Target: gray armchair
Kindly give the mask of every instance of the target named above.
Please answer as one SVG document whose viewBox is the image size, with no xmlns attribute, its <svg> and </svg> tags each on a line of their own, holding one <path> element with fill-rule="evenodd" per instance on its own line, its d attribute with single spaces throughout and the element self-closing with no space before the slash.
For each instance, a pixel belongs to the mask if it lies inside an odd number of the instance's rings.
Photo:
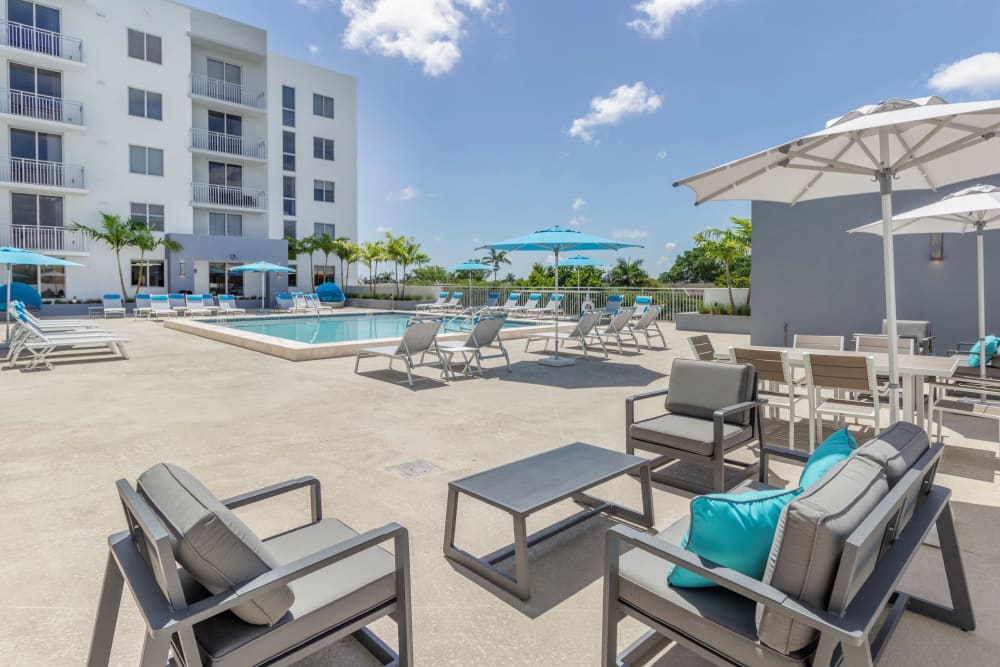
<svg viewBox="0 0 1000 667">
<path fill-rule="evenodd" d="M 319 480 L 307 476 L 219 502 L 191 475 L 177 466 L 158 464 L 142 475 L 135 490 L 125 479 L 116 482 L 129 530 L 109 536 L 109 552 L 87 666 L 108 666 L 123 586 L 127 583 L 147 629 L 140 664 L 146 666 L 172 664 L 193 667 L 290 664 L 351 635 L 383 665 L 412 665 L 408 538 L 406 529 L 394 523 L 360 534 L 338 520 L 322 517 Z M 311 519 L 304 525 L 260 541 L 231 510 L 306 487 L 311 493 Z M 385 615 L 397 621 L 398 654 L 366 628 Z M 394 544 L 392 553 L 378 546 L 387 542 Z"/>
<path fill-rule="evenodd" d="M 932 354 L 932 346 L 934 338 L 932 334 L 930 321 L 904 320 L 897 320 L 897 335 L 901 338 L 909 338 L 914 340 L 914 346 L 915 354 L 924 355 Z M 883 318 L 881 331 L 883 335 L 887 335 L 887 321 Z"/>
<path fill-rule="evenodd" d="M 765 402 L 757 398 L 757 373 L 751 365 L 675 359 L 671 371 L 669 388 L 636 395 L 626 398 L 626 451 L 633 455 L 637 449 L 657 455 L 652 465 L 654 470 L 678 459 L 710 468 L 711 481 L 708 485 L 695 481 L 653 474 L 660 481 L 695 493 L 722 492 L 757 473 L 758 464 L 735 461 L 725 458 L 728 452 L 757 440 L 764 446 L 760 406 Z M 666 413 L 649 419 L 636 420 L 635 407 L 638 402 L 657 397 L 664 397 Z M 726 475 L 735 469 L 737 474 Z"/>
</svg>

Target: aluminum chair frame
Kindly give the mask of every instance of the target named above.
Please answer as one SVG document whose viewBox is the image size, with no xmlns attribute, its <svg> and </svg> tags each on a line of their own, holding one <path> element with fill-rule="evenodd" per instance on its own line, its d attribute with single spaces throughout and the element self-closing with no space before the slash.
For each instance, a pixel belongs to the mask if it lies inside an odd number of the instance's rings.
<svg viewBox="0 0 1000 667">
<path fill-rule="evenodd" d="M 794 391 L 802 384 L 795 379 L 786 350 L 760 350 L 731 346 L 729 350 L 730 358 L 734 363 L 750 364 L 756 369 L 759 382 L 772 384 L 776 387 L 783 385 L 787 388 L 783 392 L 776 389 L 758 389 L 758 395 L 767 401 L 767 409 L 776 413 L 780 407 L 789 411 L 789 448 L 794 448 L 795 418 L 796 403 L 808 400 L 808 396 Z"/>
<path fill-rule="evenodd" d="M 123 318 L 127 316 L 127 310 L 125 306 L 123 298 L 120 294 L 104 294 L 102 297 L 102 306 L 103 316 L 106 320 L 109 315 L 120 314 Z"/>
<path fill-rule="evenodd" d="M 170 305 L 169 298 L 167 295 L 150 295 L 150 319 L 157 319 L 161 316 L 174 317 L 182 314 Z"/>
<path fill-rule="evenodd" d="M 446 362 L 446 374 L 453 378 L 452 363 L 455 354 L 461 354 L 464 362 L 463 373 L 471 373 L 471 365 L 474 360 L 477 374 L 482 378 L 483 372 L 482 360 L 503 357 L 508 373 L 512 372 L 509 354 L 500 336 L 503 326 L 507 319 L 507 314 L 481 316 L 466 341 L 448 341 L 436 342 L 437 351 Z M 498 354 L 484 355 L 483 350 L 491 347 L 495 344 L 500 351 Z"/>
<path fill-rule="evenodd" d="M 827 335 L 795 334 L 793 338 L 793 348 L 798 349 L 804 348 L 817 350 L 844 351 L 844 336 Z"/>
<path fill-rule="evenodd" d="M 668 345 L 658 323 L 659 316 L 662 311 L 662 306 L 651 305 L 646 310 L 644 314 L 638 319 L 632 318 L 628 325 L 628 328 L 634 338 L 641 334 L 645 337 L 647 348 L 652 350 L 651 339 L 651 330 L 654 335 L 659 337 L 663 344 L 663 349 L 667 349 Z"/>
<path fill-rule="evenodd" d="M 227 315 L 246 314 L 246 309 L 240 308 L 236 306 L 236 300 L 234 296 L 230 295 L 219 295 L 219 315 Z"/>
<path fill-rule="evenodd" d="M 404 362 L 408 383 L 411 388 L 414 384 L 412 370 L 417 367 L 433 365 L 434 362 L 424 363 L 423 358 L 426 353 L 433 350 L 442 369 L 442 375 L 448 380 L 449 372 L 447 363 L 436 345 L 436 337 L 441 325 L 441 319 L 419 320 L 412 321 L 406 329 L 398 345 L 394 347 L 390 346 L 375 348 L 363 348 L 356 351 L 355 373 L 359 372 L 359 363 L 362 358 L 377 357 L 384 357 L 389 359 L 390 371 L 394 360 L 400 360 Z M 421 360 L 415 363 L 414 358 L 417 354 L 421 354 Z"/>
<path fill-rule="evenodd" d="M 873 356 L 860 354 L 854 355 L 826 355 L 819 353 L 803 353 L 806 386 L 809 405 L 810 452 L 814 451 L 817 439 L 822 440 L 822 415 L 832 415 L 842 419 L 848 416 L 873 420 L 876 433 L 880 430 L 880 417 L 879 394 Z M 820 393 L 821 388 L 867 394 L 871 396 L 871 409 L 868 415 L 867 400 L 840 398 L 836 394 L 832 397 L 823 397 Z M 850 368 L 852 364 L 854 376 L 862 366 L 867 374 L 864 378 L 841 374 L 834 376 L 829 381 L 822 379 L 838 369 Z M 821 364 L 825 369 L 817 380 L 815 364 Z"/>
<path fill-rule="evenodd" d="M 717 361 L 716 352 L 714 347 L 708 335 L 703 334 L 689 337 L 688 341 L 695 359 L 702 361 Z"/>
<path fill-rule="evenodd" d="M 630 339 L 635 346 L 637 354 L 641 351 L 639 346 L 639 342 L 629 325 L 631 321 L 633 310 L 629 308 L 622 307 L 612 318 L 607 325 L 595 327 L 592 335 L 598 338 L 603 343 L 612 339 L 616 341 L 619 354 L 623 354 L 623 336 Z"/>
<path fill-rule="evenodd" d="M 573 329 L 566 333 L 558 333 L 558 339 L 562 345 L 571 342 L 578 342 L 585 358 L 589 359 L 589 353 L 588 340 L 597 340 L 604 354 L 605 359 L 609 357 L 607 349 L 602 338 L 593 334 L 601 315 L 599 311 L 593 311 L 583 315 L 576 323 Z M 532 341 L 545 340 L 545 350 L 547 350 L 550 342 L 556 340 L 557 334 L 553 332 L 546 332 L 532 335 L 525 339 L 525 352 L 527 352 Z"/>
</svg>

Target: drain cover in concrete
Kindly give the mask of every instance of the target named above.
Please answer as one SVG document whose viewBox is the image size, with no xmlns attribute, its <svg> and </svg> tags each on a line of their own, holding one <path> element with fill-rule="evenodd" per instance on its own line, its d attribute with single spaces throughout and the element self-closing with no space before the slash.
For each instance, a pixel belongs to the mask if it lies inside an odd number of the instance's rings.
<svg viewBox="0 0 1000 667">
<path fill-rule="evenodd" d="M 419 459 L 386 468 L 384 469 L 388 472 L 396 474 L 406 479 L 415 479 L 441 472 L 441 469 L 429 461 Z"/>
</svg>

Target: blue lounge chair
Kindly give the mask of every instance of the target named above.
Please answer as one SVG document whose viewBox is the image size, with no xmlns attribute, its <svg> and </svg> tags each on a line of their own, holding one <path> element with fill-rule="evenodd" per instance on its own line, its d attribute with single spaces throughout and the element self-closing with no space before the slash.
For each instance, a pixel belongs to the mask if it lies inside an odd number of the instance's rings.
<svg viewBox="0 0 1000 667">
<path fill-rule="evenodd" d="M 438 294 L 438 299 L 434 303 L 426 304 L 419 304 L 416 306 L 416 310 L 434 309 L 438 307 L 443 306 L 447 301 L 449 296 L 449 292 L 442 292 Z"/>
<path fill-rule="evenodd" d="M 135 298 L 135 305 L 133 311 L 134 318 L 146 317 L 150 317 L 152 313 L 152 308 L 149 294 L 137 294 Z"/>
<path fill-rule="evenodd" d="M 103 314 L 106 319 L 110 315 L 119 315 L 124 318 L 126 314 L 126 310 L 121 294 L 103 294 L 102 299 Z"/>
<path fill-rule="evenodd" d="M 218 297 L 219 302 L 220 314 L 234 315 L 237 314 L 246 314 L 246 310 L 236 306 L 236 300 L 234 296 L 226 294 L 220 294 Z"/>
</svg>

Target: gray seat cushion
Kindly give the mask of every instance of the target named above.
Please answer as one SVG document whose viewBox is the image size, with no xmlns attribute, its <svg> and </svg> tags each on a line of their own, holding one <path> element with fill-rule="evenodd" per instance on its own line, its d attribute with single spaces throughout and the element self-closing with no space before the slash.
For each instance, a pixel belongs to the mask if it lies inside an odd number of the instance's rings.
<svg viewBox="0 0 1000 667">
<path fill-rule="evenodd" d="M 751 400 L 753 395 L 755 374 L 752 366 L 744 364 L 725 364 L 685 359 L 675 359 L 672 364 L 669 388 L 665 406 L 669 412 L 704 419 L 712 419 L 716 410 Z M 750 422 L 750 410 L 726 416 L 726 422 L 747 426 Z"/>
<path fill-rule="evenodd" d="M 763 581 L 801 601 L 821 609 L 827 608 L 846 540 L 889 491 L 885 471 L 880 465 L 866 458 L 853 455 L 834 467 L 785 508 L 776 531 Z M 808 649 L 818 637 L 815 631 L 783 614 L 766 609 L 760 604 L 757 611 L 757 630 L 761 642 L 782 653 L 789 654 Z"/>
<path fill-rule="evenodd" d="M 620 599 L 690 638 L 732 658 L 742 664 L 786 666 L 807 664 L 806 657 L 798 658 L 780 654 L 758 642 L 755 624 L 755 603 L 722 587 L 690 589 L 674 588 L 667 583 L 667 574 L 672 566 L 670 562 L 640 549 L 633 549 L 621 556 L 619 573 Z M 679 546 L 688 529 L 688 518 L 683 518 L 657 536 L 662 540 Z"/>
<path fill-rule="evenodd" d="M 137 487 L 166 525 L 176 560 L 204 587 L 212 593 L 224 592 L 266 573 L 278 565 L 279 561 L 256 535 L 191 474 L 176 465 L 160 463 L 145 471 L 137 480 Z M 295 596 L 289 588 L 281 587 L 235 607 L 232 612 L 248 623 L 270 625 L 278 621 L 292 605 Z"/>
<path fill-rule="evenodd" d="M 629 426 L 629 434 L 631 438 L 693 453 L 708 457 L 714 453 L 714 421 L 677 414 L 667 414 L 637 422 Z M 723 450 L 729 450 L 749 441 L 753 436 L 752 427 L 735 424 L 723 423 Z"/>
<path fill-rule="evenodd" d="M 290 585 L 295 594 L 295 600 L 288 613 L 280 622 L 269 628 L 245 623 L 232 614 L 225 613 L 196 625 L 195 634 L 208 666 L 223 667 L 257 664 L 281 650 L 307 641 L 395 597 L 395 567 L 393 555 L 379 547 L 374 547 L 301 578 Z M 266 543 L 281 564 L 286 564 L 357 535 L 356 531 L 336 519 L 325 519 L 319 522 L 273 538 Z"/>
<path fill-rule="evenodd" d="M 878 464 L 885 470 L 889 487 L 892 488 L 929 448 L 930 444 L 927 433 L 917 425 L 906 422 L 897 422 L 857 449 L 855 455 L 864 457 Z"/>
</svg>

